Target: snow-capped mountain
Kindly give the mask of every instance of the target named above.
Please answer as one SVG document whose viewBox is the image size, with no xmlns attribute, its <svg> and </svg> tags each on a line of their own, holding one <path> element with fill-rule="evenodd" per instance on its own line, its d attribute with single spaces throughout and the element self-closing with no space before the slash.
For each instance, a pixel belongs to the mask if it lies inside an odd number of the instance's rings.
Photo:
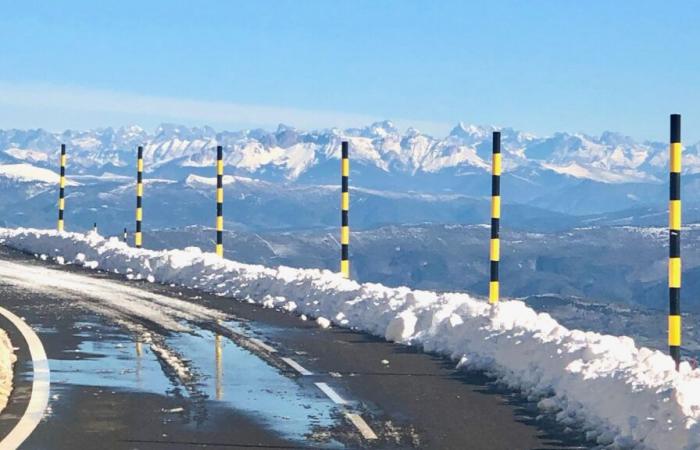
<svg viewBox="0 0 700 450">
<path fill-rule="evenodd" d="M 136 126 L 56 133 L 39 130 L 0 130 L 0 161 L 16 163 L 27 163 L 46 168 L 53 168 L 61 142 L 67 144 L 71 171 L 82 174 L 101 174 L 105 172 L 130 173 L 135 165 L 135 148 L 143 144 L 146 171 L 184 178 L 194 171 L 212 168 L 216 145 L 224 145 L 227 173 L 275 181 L 300 181 L 335 180 L 341 140 L 348 139 L 351 143 L 353 174 L 370 187 L 374 179 L 390 176 L 413 188 L 420 186 L 423 190 L 445 189 L 444 185 L 413 183 L 412 178 L 440 174 L 467 175 L 475 173 L 482 174 L 489 170 L 491 134 L 495 127 L 457 124 L 447 137 L 436 138 L 411 128 L 401 132 L 388 120 L 361 128 L 341 130 L 302 131 L 282 124 L 273 132 L 261 130 L 217 131 L 209 127 L 193 128 L 165 123 L 150 133 Z M 505 172 L 515 174 L 523 170 L 545 171 L 576 179 L 587 179 L 605 183 L 658 182 L 662 180 L 667 160 L 666 145 L 659 143 L 638 143 L 631 138 L 608 131 L 597 137 L 580 134 L 559 133 L 546 137 L 539 137 L 505 127 L 502 131 Z M 686 148 L 685 170 L 692 173 L 700 171 L 698 144 Z"/>
<path fill-rule="evenodd" d="M 217 145 L 224 146 L 227 204 L 236 208 L 237 214 L 226 218 L 245 227 L 271 229 L 320 227 L 336 223 L 340 142 L 350 140 L 352 200 L 356 225 L 367 227 L 390 223 L 438 222 L 443 223 L 477 223 L 487 219 L 490 190 L 491 137 L 495 127 L 457 124 L 446 137 L 436 138 L 412 128 L 402 131 L 387 120 L 361 128 L 303 131 L 282 124 L 274 131 L 261 130 L 217 131 L 209 127 L 193 128 L 165 123 L 151 133 L 137 126 L 56 133 L 39 130 L 0 130 L 0 210 L 8 224 L 22 225 L 32 218 L 34 227 L 53 223 L 58 155 L 61 143 L 66 143 L 68 156 L 68 216 L 76 213 L 74 224 L 88 228 L 96 221 L 122 227 L 131 221 L 137 146 L 144 145 L 146 202 L 159 205 L 160 213 L 150 218 L 161 226 L 198 225 L 209 210 Z M 590 215 L 619 224 L 662 223 L 666 206 L 667 143 L 641 142 L 611 131 L 598 136 L 564 133 L 541 137 L 508 128 L 501 128 L 504 172 L 501 185 L 506 211 L 514 211 L 510 226 L 540 223 L 546 228 L 582 223 L 582 216 Z M 700 187 L 700 145 L 694 144 L 684 149 L 684 191 Z M 687 213 L 700 205 L 690 197 L 685 203 Z"/>
</svg>

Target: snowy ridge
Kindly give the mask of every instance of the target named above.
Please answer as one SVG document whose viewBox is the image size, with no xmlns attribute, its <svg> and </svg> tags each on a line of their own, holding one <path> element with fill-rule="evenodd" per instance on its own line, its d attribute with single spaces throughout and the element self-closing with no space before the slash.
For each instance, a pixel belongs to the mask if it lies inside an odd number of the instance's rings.
<svg viewBox="0 0 700 450">
<path fill-rule="evenodd" d="M 25 182 L 35 182 L 51 184 L 57 184 L 59 181 L 59 174 L 47 169 L 36 167 L 30 164 L 23 163 L 21 164 L 12 164 L 0 165 L 0 176 L 14 181 Z M 66 184 L 69 186 L 76 186 L 80 184 L 70 180 L 66 180 Z"/>
<path fill-rule="evenodd" d="M 206 177 L 195 175 L 188 175 L 185 181 L 185 185 L 194 188 L 209 188 L 217 186 L 217 177 Z M 228 175 L 224 175 L 222 178 L 223 185 L 227 185 L 235 183 L 245 183 L 253 185 L 263 185 L 268 184 L 250 178 Z"/>
<path fill-rule="evenodd" d="M 10 247 L 78 264 L 94 262 L 88 267 L 131 274 L 165 283 L 175 283 L 233 298 L 264 303 L 313 316 L 330 318 L 336 324 L 360 329 L 401 343 L 422 345 L 424 349 L 449 355 L 463 366 L 488 370 L 508 384 L 539 400 L 540 408 L 554 412 L 564 424 L 584 427 L 589 438 L 600 444 L 617 448 L 694 449 L 700 448 L 700 372 L 683 363 L 679 372 L 675 372 L 672 360 L 661 352 L 636 346 L 633 339 L 571 329 L 562 326 L 547 314 L 537 313 L 520 301 L 504 301 L 492 309 L 486 301 L 464 294 L 438 293 L 354 282 L 329 271 L 295 269 L 286 267 L 273 268 L 237 263 L 194 248 L 164 251 L 136 250 L 115 239 L 107 240 L 96 234 L 58 233 L 54 231 L 0 228 L 0 239 Z"/>
</svg>

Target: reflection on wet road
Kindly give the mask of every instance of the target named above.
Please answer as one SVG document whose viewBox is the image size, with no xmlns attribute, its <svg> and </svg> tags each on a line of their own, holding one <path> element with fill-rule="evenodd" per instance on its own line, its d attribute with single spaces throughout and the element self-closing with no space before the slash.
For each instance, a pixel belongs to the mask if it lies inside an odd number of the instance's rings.
<svg viewBox="0 0 700 450">
<path fill-rule="evenodd" d="M 211 344 L 216 342 L 215 336 L 208 332 L 202 332 L 200 336 L 182 334 L 167 340 L 176 348 L 180 349 L 187 355 L 199 355 L 197 367 L 200 372 L 200 388 L 208 397 L 220 399 L 233 407 L 254 415 L 288 438 L 301 439 L 317 431 L 330 428 L 334 421 L 332 417 L 334 409 L 333 403 L 309 386 L 301 386 L 247 351 L 226 340 L 219 347 Z M 221 354 L 218 365 L 216 354 Z"/>
<path fill-rule="evenodd" d="M 214 400 L 248 415 L 266 427 L 287 439 L 304 442 L 311 438 L 319 445 L 326 447 L 339 447 L 339 443 L 327 438 L 339 415 L 334 403 L 309 383 L 305 385 L 288 377 L 247 350 L 241 348 L 232 341 L 206 330 L 198 329 L 191 333 L 177 333 L 163 339 L 167 348 L 176 349 L 176 360 L 165 361 L 147 345 L 131 339 L 116 327 L 94 323 L 76 323 L 74 336 L 81 339 L 76 349 L 67 349 L 49 361 L 54 379 L 54 401 L 58 401 L 66 385 L 98 387 L 115 390 L 141 391 L 187 398 L 183 405 L 162 412 L 175 415 L 187 421 L 200 422 L 207 420 L 206 401 Z M 168 373 L 169 364 L 182 364 L 192 376 L 184 382 Z"/>
<path fill-rule="evenodd" d="M 55 433 L 57 411 L 67 418 L 73 409 L 84 409 L 92 406 L 74 403 L 76 394 L 91 391 L 96 398 L 110 394 L 116 399 L 152 394 L 168 405 L 160 407 L 154 421 L 179 424 L 183 429 L 202 430 L 219 429 L 224 416 L 234 415 L 243 417 L 256 428 L 255 437 L 259 442 L 276 441 L 314 447 L 336 448 L 345 446 L 333 436 L 340 430 L 346 436 L 353 433 L 345 417 L 346 410 L 340 408 L 311 382 L 289 370 L 274 348 L 265 343 L 264 330 L 256 329 L 250 321 L 239 321 L 225 312 L 188 301 L 180 295 L 165 295 L 115 281 L 107 277 L 90 277 L 83 274 L 31 264 L 27 265 L 0 260 L 0 286 L 5 297 L 17 299 L 17 308 L 47 344 L 47 352 L 53 380 L 48 411 L 51 419 L 42 421 L 36 434 L 49 436 Z M 31 364 L 20 361 L 17 368 L 22 379 L 30 380 L 32 376 Z M 110 410 L 108 420 L 113 421 L 113 413 L 126 406 L 117 402 L 113 405 L 100 405 Z M 85 427 L 89 429 L 118 428 L 103 421 Z M 170 433 L 160 433 L 159 438 L 166 438 Z"/>
<path fill-rule="evenodd" d="M 54 384 L 54 391 L 60 390 L 62 384 L 110 387 L 159 393 L 165 393 L 164 388 L 172 386 L 170 381 L 163 372 L 159 363 L 150 351 L 139 343 L 127 338 L 117 329 L 90 323 L 75 324 L 79 331 L 73 335 L 81 338 L 80 343 L 76 349 L 66 349 L 56 357 L 49 360 Z M 99 329 L 101 333 L 94 335 L 90 332 Z"/>
</svg>

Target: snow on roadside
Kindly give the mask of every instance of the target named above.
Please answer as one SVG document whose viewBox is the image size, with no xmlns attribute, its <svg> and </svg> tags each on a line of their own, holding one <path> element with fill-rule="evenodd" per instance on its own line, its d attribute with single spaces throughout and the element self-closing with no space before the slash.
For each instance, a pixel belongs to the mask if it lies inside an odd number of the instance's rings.
<svg viewBox="0 0 700 450">
<path fill-rule="evenodd" d="M 13 381 L 13 365 L 16 360 L 13 347 L 8 336 L 4 330 L 0 330 L 0 412 L 2 412 L 7 404 L 12 389 Z"/>
<path fill-rule="evenodd" d="M 106 240 L 96 234 L 58 233 L 54 231 L 0 228 L 0 240 L 10 247 L 82 265 L 87 261 L 98 262 L 89 267 L 131 274 L 144 280 L 150 276 L 162 283 L 174 283 L 241 300 L 270 303 L 283 309 L 294 303 L 296 312 L 314 317 L 332 318 L 337 325 L 357 328 L 401 343 L 422 345 L 424 349 L 449 355 L 466 367 L 488 370 L 509 385 L 540 401 L 541 408 L 555 413 L 558 420 L 570 426 L 581 426 L 598 444 L 624 448 L 683 449 L 700 449 L 700 373 L 683 362 L 680 372 L 675 372 L 672 360 L 661 352 L 637 346 L 630 337 L 617 337 L 563 327 L 548 314 L 536 312 L 520 301 L 504 301 L 492 309 L 486 301 L 463 294 L 431 292 L 389 287 L 371 283 L 360 284 L 328 271 L 291 269 L 287 267 L 271 268 L 225 260 L 195 248 L 165 251 L 134 249 L 116 239 Z"/>
<path fill-rule="evenodd" d="M 67 272 L 40 266 L 30 266 L 8 261 L 0 261 L 0 279 L 4 283 L 55 297 L 72 299 L 79 305 L 125 324 L 132 329 L 135 323 L 132 319 L 144 319 L 165 329 L 180 332 L 191 330 L 183 321 L 210 321 L 226 319 L 225 315 L 218 311 L 178 299 L 157 294 L 135 287 L 128 286 L 106 279 L 97 279 L 81 274 Z M 84 259 L 84 255 L 77 255 L 72 261 L 89 268 L 97 268 L 100 262 Z M 64 257 L 56 257 L 57 262 L 64 264 Z"/>
</svg>

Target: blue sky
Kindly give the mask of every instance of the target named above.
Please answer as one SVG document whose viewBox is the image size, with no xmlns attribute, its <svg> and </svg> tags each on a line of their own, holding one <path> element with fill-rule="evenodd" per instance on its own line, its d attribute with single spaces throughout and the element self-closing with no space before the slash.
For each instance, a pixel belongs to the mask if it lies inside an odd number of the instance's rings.
<svg viewBox="0 0 700 450">
<path fill-rule="evenodd" d="M 559 130 L 597 134 L 604 130 L 620 131 L 640 139 L 667 140 L 669 112 L 684 114 L 684 140 L 700 140 L 700 9 L 694 2 L 598 1 L 289 1 L 101 1 L 21 2 L 0 0 L 0 128 L 42 127 L 56 129 L 135 124 L 151 128 L 161 122 L 213 125 L 218 128 L 260 127 L 273 128 L 279 121 L 304 128 L 358 125 L 385 118 L 438 135 L 446 134 L 456 122 L 510 126 L 541 135 Z"/>
</svg>

